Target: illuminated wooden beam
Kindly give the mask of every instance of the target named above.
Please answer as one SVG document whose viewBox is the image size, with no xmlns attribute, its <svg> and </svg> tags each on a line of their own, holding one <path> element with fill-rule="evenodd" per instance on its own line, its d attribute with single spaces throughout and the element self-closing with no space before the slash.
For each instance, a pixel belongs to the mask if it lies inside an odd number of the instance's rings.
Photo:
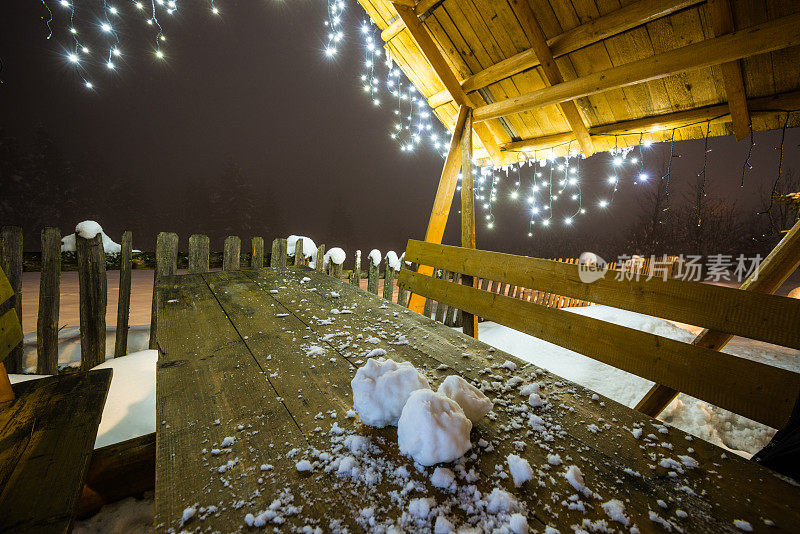
<svg viewBox="0 0 800 534">
<path fill-rule="evenodd" d="M 720 68 L 732 120 L 734 134 L 739 141 L 750 134 L 751 127 L 744 84 L 739 60 L 721 64 Z M 716 37 L 735 32 L 735 26 L 729 0 L 710 0 L 707 4 L 710 18 L 714 32 Z"/>
<path fill-rule="evenodd" d="M 800 15 L 795 14 L 722 36 L 708 39 L 657 55 L 594 73 L 556 85 L 476 108 L 472 117 L 476 121 L 484 121 L 563 102 L 618 88 L 662 78 L 674 74 L 724 63 L 793 46 L 800 44 Z"/>
<path fill-rule="evenodd" d="M 556 85 L 564 82 L 564 78 L 547 43 L 546 37 L 527 0 L 510 0 L 510 5 L 515 11 L 518 19 L 530 43 L 532 49 L 539 60 L 542 69 L 550 85 Z M 587 157 L 594 153 L 594 148 L 587 128 L 574 101 L 567 101 L 559 104 L 560 109 L 575 135 L 583 153 Z"/>
<path fill-rule="evenodd" d="M 623 7 L 547 40 L 547 44 L 552 52 L 553 56 L 557 58 L 633 28 L 640 26 L 686 8 L 703 2 L 705 0 L 640 0 Z M 468 93 L 476 91 L 514 75 L 540 65 L 537 55 L 533 49 L 528 49 L 468 77 L 461 82 L 462 88 Z M 453 100 L 446 90 L 435 94 L 429 98 L 429 103 L 433 109 Z"/>
</svg>

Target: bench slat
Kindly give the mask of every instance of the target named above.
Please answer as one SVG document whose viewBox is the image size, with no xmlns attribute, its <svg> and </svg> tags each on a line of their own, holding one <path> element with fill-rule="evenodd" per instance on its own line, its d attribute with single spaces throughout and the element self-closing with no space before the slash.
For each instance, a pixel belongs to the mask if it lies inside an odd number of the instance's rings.
<svg viewBox="0 0 800 534">
<path fill-rule="evenodd" d="M 636 375 L 670 387 L 776 428 L 781 428 L 787 420 L 800 390 L 800 374 L 757 362 L 718 352 L 562 310 L 550 308 L 458 284 L 449 283 L 403 269 L 400 280 L 409 290 L 434 299 L 447 302 L 456 307 L 582 354 Z"/>
<path fill-rule="evenodd" d="M 22 341 L 23 337 L 20 322 L 17 316 L 15 309 L 10 309 L 0 317 L 0 362 L 2 362 L 9 353 Z"/>
<path fill-rule="evenodd" d="M 580 281 L 577 266 L 548 260 L 420 242 L 409 239 L 406 255 L 407 260 L 436 267 L 556 294 L 707 328 L 800 350 L 800 300 L 697 282 L 668 279 L 621 281 L 615 280 L 611 270 L 604 278 L 588 284 Z"/>
<path fill-rule="evenodd" d="M 83 373 L 55 376 L 19 383 L 13 386 L 17 398 L 10 404 L 0 409 L 0 505 L 0 532 L 28 532 L 45 533 L 68 532 L 71 528 L 87 468 L 87 459 L 92 450 L 112 375 L 110 368 Z"/>
</svg>

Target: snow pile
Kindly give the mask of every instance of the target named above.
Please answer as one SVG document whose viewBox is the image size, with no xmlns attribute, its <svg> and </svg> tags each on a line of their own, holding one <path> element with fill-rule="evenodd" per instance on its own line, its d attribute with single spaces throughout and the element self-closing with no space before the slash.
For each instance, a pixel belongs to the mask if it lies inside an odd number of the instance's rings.
<svg viewBox="0 0 800 534">
<path fill-rule="evenodd" d="M 86 239 L 91 239 L 100 233 L 103 245 L 104 252 L 108 254 L 119 254 L 121 250 L 121 246 L 109 238 L 103 231 L 101 226 L 96 221 L 84 221 L 75 226 L 75 233 L 63 237 L 61 241 L 61 252 L 76 252 L 76 234 Z"/>
<path fill-rule="evenodd" d="M 445 378 L 437 390 L 438 393 L 455 401 L 462 409 L 471 422 L 475 423 L 487 414 L 493 407 L 493 403 L 485 394 L 458 375 L 452 375 Z"/>
<path fill-rule="evenodd" d="M 421 389 L 412 393 L 404 407 L 398 423 L 398 444 L 401 452 L 411 457 L 418 463 L 425 466 L 430 466 L 437 463 L 454 461 L 461 457 L 471 448 L 470 435 L 472 424 L 458 404 L 454 401 L 429 389 Z"/>
<path fill-rule="evenodd" d="M 410 362 L 403 362 L 399 363 L 387 358 L 369 358 L 366 364 L 358 369 L 355 376 L 351 382 L 353 393 L 354 407 L 365 424 L 380 428 L 390 425 L 397 425 L 407 399 L 415 390 L 424 389 L 429 389 L 429 384 L 425 377 L 418 372 Z"/>
<path fill-rule="evenodd" d="M 372 250 L 371 250 L 368 256 L 372 264 L 372 265 L 377 266 L 376 267 L 380 265 L 382 256 L 380 251 L 378 249 L 374 249 Z"/>
<path fill-rule="evenodd" d="M 342 265 L 346 258 L 346 254 L 344 250 L 338 247 L 334 247 L 327 251 L 323 259 L 323 267 L 327 267 L 330 262 L 336 265 Z"/>
<path fill-rule="evenodd" d="M 303 240 L 303 249 L 302 251 L 305 258 L 309 258 L 313 261 L 316 259 L 317 247 L 312 239 L 305 236 L 290 235 L 287 239 L 287 255 L 291 257 L 295 256 L 295 251 L 298 238 Z"/>
<path fill-rule="evenodd" d="M 151 534 L 154 529 L 154 502 L 152 493 L 148 492 L 144 499 L 128 498 L 103 506 L 101 512 L 83 521 L 76 521 L 72 533 L 77 534 Z"/>
<path fill-rule="evenodd" d="M 387 263 L 389 268 L 395 271 L 399 271 L 401 268 L 401 262 L 397 255 L 395 251 L 390 251 L 386 255 Z"/>
</svg>

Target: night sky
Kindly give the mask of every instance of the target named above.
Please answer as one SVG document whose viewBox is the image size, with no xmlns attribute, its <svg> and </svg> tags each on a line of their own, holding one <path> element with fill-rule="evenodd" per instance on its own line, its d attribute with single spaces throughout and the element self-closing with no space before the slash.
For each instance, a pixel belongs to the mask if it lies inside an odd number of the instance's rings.
<svg viewBox="0 0 800 534">
<path fill-rule="evenodd" d="M 375 108 L 360 88 L 362 48 L 357 29 L 364 12 L 355 2 L 348 2 L 347 39 L 334 62 L 325 57 L 324 1 L 232 1 L 218 2 L 223 16 L 214 18 L 203 2 L 184 2 L 184 11 L 163 23 L 167 37 L 165 62 L 155 60 L 149 29 L 124 6 L 127 23 L 121 26 L 124 54 L 115 73 L 95 69 L 94 90 L 86 90 L 65 58 L 68 22 L 57 2 L 49 2 L 55 15 L 53 39 L 46 39 L 45 11 L 39 2 L 6 2 L 0 17 L 0 128 L 24 141 L 40 125 L 56 139 L 66 157 L 87 161 L 107 173 L 116 193 L 105 205 L 73 198 L 82 208 L 80 219 L 96 218 L 114 240 L 125 229 L 134 231 L 134 247 L 152 250 L 157 231 L 178 231 L 183 249 L 189 233 L 209 233 L 220 250 L 222 235 L 208 227 L 209 216 L 200 209 L 194 184 L 221 176 L 226 160 L 236 161 L 253 188 L 272 199 L 255 207 L 256 233 L 269 240 L 292 233 L 307 235 L 330 246 L 404 250 L 406 239 L 423 237 L 443 160 L 430 149 L 407 155 L 388 137 L 393 118 L 390 106 Z M 744 189 L 738 186 L 749 141 L 736 142 L 732 137 L 710 140 L 707 171 L 710 192 L 750 213 L 759 209 L 760 191 L 776 177 L 780 131 L 758 135 Z M 607 213 L 598 213 L 595 202 L 607 194 L 608 154 L 597 154 L 581 164 L 585 202 L 591 211 L 568 230 L 547 230 L 565 241 L 575 240 L 576 255 L 588 240 L 623 232 L 637 216 L 637 207 L 648 185 L 625 184 Z M 521 205 L 508 200 L 513 177 L 499 191 L 494 229 L 486 229 L 479 214 L 477 247 L 533 255 L 540 233 L 528 238 L 528 219 Z M 671 176 L 674 202 L 681 202 L 703 165 L 703 140 L 676 144 Z M 798 168 L 800 134 L 796 129 L 786 132 L 784 168 Z M 644 153 L 650 176 L 658 177 L 667 145 L 655 145 Z M 458 203 L 454 205 L 445 242 L 459 243 Z M 67 234 L 78 220 L 52 220 Z M 220 180 L 216 185 L 223 194 L 227 185 Z M 19 198 L 20 208 L 27 209 L 26 198 Z M 15 224 L 4 215 L 1 224 Z"/>
</svg>

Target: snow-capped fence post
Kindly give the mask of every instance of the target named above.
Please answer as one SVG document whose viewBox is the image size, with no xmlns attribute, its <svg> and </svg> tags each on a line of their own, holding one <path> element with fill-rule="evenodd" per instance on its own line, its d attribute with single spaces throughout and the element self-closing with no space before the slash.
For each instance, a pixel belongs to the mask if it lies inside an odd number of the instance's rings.
<svg viewBox="0 0 800 534">
<path fill-rule="evenodd" d="M 8 309 L 14 308 L 20 321 L 22 320 L 22 275 L 23 241 L 22 227 L 6 226 L 0 230 L 0 265 L 5 273 L 13 290 L 14 294 L 7 302 Z M 23 347 L 21 341 L 8 355 L 4 361 L 7 373 L 23 373 Z"/>
<path fill-rule="evenodd" d="M 361 270 L 361 250 L 356 250 L 354 262 L 354 268 L 351 279 L 351 283 L 356 286 L 360 288 Z"/>
<path fill-rule="evenodd" d="M 385 270 L 385 278 L 383 290 L 383 298 L 387 300 L 392 301 L 394 289 L 394 281 L 396 273 L 392 267 L 390 260 L 387 255 Z"/>
<path fill-rule="evenodd" d="M 315 262 L 315 270 L 323 272 L 324 264 L 324 260 L 325 252 L 326 248 L 324 244 L 320 244 L 317 250 L 317 254 Z"/>
<path fill-rule="evenodd" d="M 397 304 L 406 307 L 407 305 L 407 291 L 404 285 L 398 284 L 398 291 Z"/>
<path fill-rule="evenodd" d="M 368 285 L 367 290 L 372 293 L 377 295 L 379 286 L 379 266 L 374 263 L 370 257 L 368 272 Z"/>
<path fill-rule="evenodd" d="M 105 263 L 105 254 L 102 239 L 100 232 L 90 239 L 84 238 L 80 233 L 76 233 L 76 246 L 78 266 L 80 321 L 81 370 L 86 371 L 105 361 L 106 331 L 107 281 Z"/>
<path fill-rule="evenodd" d="M 118 303 L 114 357 L 117 358 L 127 354 L 127 345 L 130 309 L 131 287 L 132 251 L 132 234 L 129 230 L 123 233 L 120 245 L 120 254 L 119 259 L 120 263 L 119 274 L 119 294 Z"/>
<path fill-rule="evenodd" d="M 254 270 L 261 269 L 264 265 L 264 241 L 262 237 L 253 237 L 251 240 L 252 248 L 251 261 L 250 268 Z"/>
<path fill-rule="evenodd" d="M 282 267 L 286 266 L 287 254 L 287 240 L 282 238 L 277 238 L 273 240 L 270 261 L 270 267 Z"/>
<path fill-rule="evenodd" d="M 342 265 L 331 261 L 331 263 L 329 271 L 331 276 L 337 280 L 341 280 L 342 276 Z"/>
<path fill-rule="evenodd" d="M 39 304 L 37 322 L 37 361 L 36 370 L 37 374 L 56 374 L 58 361 L 58 323 L 60 302 L 61 248 L 61 234 L 59 228 L 47 227 L 41 230 L 41 270 L 39 294 Z"/>
<path fill-rule="evenodd" d="M 228 271 L 239 270 L 241 261 L 240 257 L 241 251 L 241 239 L 237 236 L 227 236 L 224 243 L 223 262 L 223 271 Z"/>
<path fill-rule="evenodd" d="M 177 268 L 177 252 L 178 236 L 174 233 L 162 232 L 157 235 L 156 254 L 156 262 L 154 272 L 154 287 L 152 303 L 149 349 L 157 349 L 157 314 L 156 289 L 159 278 L 176 274 Z"/>
<path fill-rule="evenodd" d="M 294 266 L 298 266 L 305 265 L 305 261 L 304 248 L 303 238 L 298 238 L 295 243 L 294 256 Z"/>
<path fill-rule="evenodd" d="M 208 236 L 195 234 L 190 236 L 189 240 L 188 273 L 191 274 L 206 273 L 209 269 L 209 261 L 210 241 Z"/>
</svg>

